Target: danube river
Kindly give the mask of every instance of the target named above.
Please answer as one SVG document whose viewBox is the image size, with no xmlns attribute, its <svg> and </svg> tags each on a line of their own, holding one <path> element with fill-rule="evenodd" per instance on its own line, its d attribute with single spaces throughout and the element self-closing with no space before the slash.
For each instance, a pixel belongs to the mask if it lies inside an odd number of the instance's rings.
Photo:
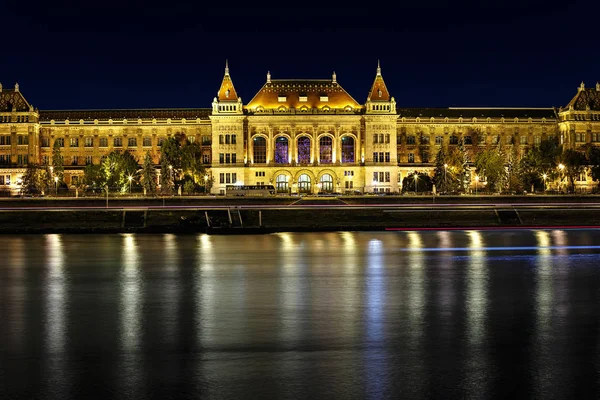
<svg viewBox="0 0 600 400">
<path fill-rule="evenodd" d="M 224 236 L 153 234 L 0 236 L 0 399 L 270 399 L 367 399 L 400 398 L 480 399 L 497 398 L 579 399 L 600 398 L 600 230 L 487 231 L 286 233 L 254 236 Z"/>
</svg>

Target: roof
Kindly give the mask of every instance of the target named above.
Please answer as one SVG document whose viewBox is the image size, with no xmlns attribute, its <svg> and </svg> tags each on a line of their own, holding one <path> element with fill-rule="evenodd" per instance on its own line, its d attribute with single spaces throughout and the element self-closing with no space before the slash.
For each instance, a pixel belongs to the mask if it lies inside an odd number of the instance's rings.
<svg viewBox="0 0 600 400">
<path fill-rule="evenodd" d="M 20 91 L 13 89 L 7 89 L 3 88 L 0 93 L 0 112 L 12 111 L 14 106 L 17 112 L 25 112 L 30 110 L 30 104 L 26 100 Z"/>
<path fill-rule="evenodd" d="M 338 81 L 334 79 L 305 79 L 273 80 L 269 79 L 254 97 L 247 105 L 246 108 L 252 110 L 259 106 L 265 109 L 277 109 L 283 106 L 287 108 L 295 108 L 300 109 L 304 107 L 311 109 L 315 108 L 319 109 L 325 106 L 335 109 L 337 108 L 342 109 L 349 106 L 355 109 L 363 109 L 361 105 L 336 82 Z"/>
<path fill-rule="evenodd" d="M 367 98 L 367 101 L 390 101 L 391 97 L 381 74 L 381 69 L 378 62 L 377 73 L 374 82 Z"/>
<path fill-rule="evenodd" d="M 238 101 L 238 96 L 236 91 L 233 85 L 233 83 L 229 74 L 228 62 L 226 60 L 225 74 L 222 83 L 218 92 L 217 97 L 219 101 Z"/>
<path fill-rule="evenodd" d="M 503 117 L 506 119 L 512 119 L 516 118 L 523 119 L 540 119 L 544 118 L 549 119 L 556 119 L 555 108 L 478 108 L 474 107 L 470 108 L 466 107 L 464 108 L 452 107 L 450 108 L 403 108 L 397 109 L 398 117 L 417 118 L 415 117 L 426 118 L 444 118 L 457 119 L 461 117 L 466 119 L 479 118 L 493 118 L 498 119 Z"/>
<path fill-rule="evenodd" d="M 40 122 L 55 120 L 66 120 L 77 121 L 82 120 L 86 121 L 114 119 L 112 120 L 162 119 L 181 119 L 183 118 L 191 120 L 198 118 L 208 120 L 212 110 L 209 108 L 178 108 L 168 109 L 126 109 L 82 110 L 40 110 Z"/>
<path fill-rule="evenodd" d="M 594 88 L 588 88 L 580 87 L 579 91 L 567 105 L 567 108 L 573 108 L 574 110 L 581 111 L 591 110 L 594 111 L 600 111 L 600 91 L 598 87 Z"/>
</svg>

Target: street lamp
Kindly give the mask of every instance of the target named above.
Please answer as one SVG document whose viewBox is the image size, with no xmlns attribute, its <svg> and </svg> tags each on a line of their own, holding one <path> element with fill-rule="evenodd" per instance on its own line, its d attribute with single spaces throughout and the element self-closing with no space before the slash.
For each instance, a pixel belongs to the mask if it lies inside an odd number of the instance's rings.
<svg viewBox="0 0 600 400">
<path fill-rule="evenodd" d="M 57 189 L 58 177 L 55 176 L 54 178 L 55 184 L 55 194 L 57 197 Z"/>
<path fill-rule="evenodd" d="M 479 177 L 478 175 L 475 176 L 476 190 L 476 197 L 477 195 L 478 185 Z"/>
<path fill-rule="evenodd" d="M 558 166 L 558 167 L 560 171 L 560 182 L 559 180 L 560 186 L 559 184 L 561 192 L 562 190 L 563 172 L 564 168 L 565 170 L 565 165 L 561 163 Z"/>
<path fill-rule="evenodd" d="M 204 177 L 204 191 L 206 195 L 207 189 L 207 185 L 208 177 L 207 173 Z"/>
<path fill-rule="evenodd" d="M 415 187 L 415 195 L 417 194 L 418 190 L 418 176 L 417 172 L 414 173 Z"/>
<path fill-rule="evenodd" d="M 444 191 L 447 192 L 447 169 L 448 165 L 446 162 L 444 165 Z"/>
<path fill-rule="evenodd" d="M 547 174 L 545 173 L 541 176 L 543 177 L 544 187 L 544 194 L 546 191 L 546 184 Z"/>
<path fill-rule="evenodd" d="M 128 177 L 129 182 L 130 196 L 132 192 L 132 181 L 133 177 L 130 175 Z"/>
</svg>

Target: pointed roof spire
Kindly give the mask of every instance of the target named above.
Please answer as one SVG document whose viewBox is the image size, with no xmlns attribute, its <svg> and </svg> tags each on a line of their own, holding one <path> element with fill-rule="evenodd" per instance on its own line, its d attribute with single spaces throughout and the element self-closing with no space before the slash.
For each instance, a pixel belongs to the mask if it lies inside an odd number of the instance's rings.
<svg viewBox="0 0 600 400">
<path fill-rule="evenodd" d="M 368 96 L 367 101 L 390 101 L 390 95 L 381 74 L 380 63 L 378 59 L 377 73 L 373 84 Z"/>
<path fill-rule="evenodd" d="M 218 92 L 217 97 L 218 101 L 238 101 L 238 96 L 236 91 L 233 85 L 229 72 L 228 61 L 226 60 L 225 72 L 222 83 Z"/>
<path fill-rule="evenodd" d="M 580 85 L 579 90 L 583 90 L 585 89 L 585 85 L 583 81 L 582 81 Z"/>
<path fill-rule="evenodd" d="M 337 83 L 337 77 L 335 71 L 333 71 L 332 78 L 332 83 Z"/>
<path fill-rule="evenodd" d="M 597 82 L 596 85 L 596 90 L 599 91 L 600 91 L 600 82 Z M 0 87 L 1 89 L 1 84 Z"/>
<path fill-rule="evenodd" d="M 15 92 L 19 92 L 19 84 L 17 83 L 15 83 L 15 89 L 14 87 Z"/>
<path fill-rule="evenodd" d="M 271 83 L 271 75 L 269 70 L 267 73 L 267 83 Z"/>
</svg>

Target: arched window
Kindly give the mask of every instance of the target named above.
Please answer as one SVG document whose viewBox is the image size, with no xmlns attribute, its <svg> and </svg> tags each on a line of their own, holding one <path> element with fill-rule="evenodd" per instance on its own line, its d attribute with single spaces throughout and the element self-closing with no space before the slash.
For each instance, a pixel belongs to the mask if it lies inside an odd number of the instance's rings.
<svg viewBox="0 0 600 400">
<path fill-rule="evenodd" d="M 285 164 L 289 162 L 288 153 L 288 139 L 284 137 L 278 137 L 275 142 L 275 152 L 274 159 L 276 164 Z"/>
<path fill-rule="evenodd" d="M 289 178 L 286 174 L 281 174 L 276 177 L 276 188 L 277 192 L 281 192 L 285 193 L 289 192 Z"/>
<path fill-rule="evenodd" d="M 311 182 L 310 177 L 306 174 L 301 174 L 298 180 L 298 189 L 300 193 L 310 193 L 311 191 Z"/>
<path fill-rule="evenodd" d="M 325 174 L 320 178 L 321 188 L 321 192 L 330 193 L 334 192 L 333 180 L 332 176 L 329 174 Z"/>
<path fill-rule="evenodd" d="M 342 144 L 342 155 L 341 159 L 342 163 L 355 163 L 355 153 L 354 138 L 349 136 L 345 136 L 341 138 Z"/>
<path fill-rule="evenodd" d="M 328 164 L 332 163 L 332 141 L 331 137 L 325 136 L 319 140 L 319 162 L 323 164 Z"/>
<path fill-rule="evenodd" d="M 253 140 L 253 161 L 258 164 L 262 163 L 266 163 L 266 139 L 263 137 L 255 137 Z"/>
<path fill-rule="evenodd" d="M 310 164 L 311 148 L 311 138 L 304 136 L 298 139 L 297 143 L 298 147 L 297 162 L 300 164 Z"/>
</svg>

